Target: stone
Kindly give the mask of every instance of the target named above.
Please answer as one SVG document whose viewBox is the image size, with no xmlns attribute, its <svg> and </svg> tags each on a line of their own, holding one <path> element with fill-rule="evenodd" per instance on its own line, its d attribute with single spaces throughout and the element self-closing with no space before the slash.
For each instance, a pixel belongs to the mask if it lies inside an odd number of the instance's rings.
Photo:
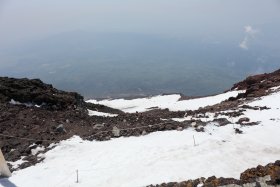
<svg viewBox="0 0 280 187">
<path fill-rule="evenodd" d="M 264 106 L 259 108 L 261 110 L 267 110 L 272 109 L 266 106 Z"/>
<path fill-rule="evenodd" d="M 239 124 L 241 124 L 245 122 L 249 122 L 251 120 L 247 117 L 243 117 L 245 118 L 240 118 L 238 121 Z"/>
<path fill-rule="evenodd" d="M 104 127 L 104 124 L 97 124 L 92 127 L 95 129 L 100 129 Z"/>
<path fill-rule="evenodd" d="M 177 131 L 182 131 L 184 129 L 181 127 L 177 127 Z"/>
<path fill-rule="evenodd" d="M 224 118 L 217 118 L 219 119 L 214 119 L 213 122 L 215 122 L 219 124 L 219 126 L 224 126 L 230 124 L 230 120 L 229 122 L 228 119 Z"/>
<path fill-rule="evenodd" d="M 115 126 L 114 125 L 112 132 L 114 137 L 119 137 L 120 135 L 120 129 Z"/>
<path fill-rule="evenodd" d="M 237 128 L 235 128 L 235 133 L 238 134 L 242 134 L 243 132 L 243 131 Z"/>
<path fill-rule="evenodd" d="M 145 131 L 146 130 L 142 131 L 142 135 L 146 135 L 148 133 Z"/>
<path fill-rule="evenodd" d="M 193 127 L 197 126 L 196 125 L 196 122 L 192 122 L 191 125 Z"/>
<path fill-rule="evenodd" d="M 199 132 L 205 132 L 204 127 L 199 127 L 195 128 L 196 131 Z"/>
<path fill-rule="evenodd" d="M 56 127 L 56 131 L 60 133 L 66 133 L 66 131 L 63 124 L 61 124 Z"/>
</svg>

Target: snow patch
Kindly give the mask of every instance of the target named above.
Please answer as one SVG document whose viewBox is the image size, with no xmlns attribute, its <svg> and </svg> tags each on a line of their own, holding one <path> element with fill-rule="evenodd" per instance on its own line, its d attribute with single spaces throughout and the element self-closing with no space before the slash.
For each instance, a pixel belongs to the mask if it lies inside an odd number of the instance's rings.
<svg viewBox="0 0 280 187">
<path fill-rule="evenodd" d="M 13 169 L 17 169 L 20 165 L 28 161 L 22 159 L 26 158 L 24 157 L 26 156 L 22 156 L 21 159 L 18 160 L 14 162 L 6 162 L 10 164 L 11 164 Z"/>
<path fill-rule="evenodd" d="M 243 93 L 245 91 L 232 91 L 217 95 L 213 96 L 187 100 L 178 100 L 182 97 L 178 94 L 168 95 L 162 95 L 156 96 L 149 98 L 143 98 L 128 100 L 123 99 L 107 100 L 103 100 L 99 101 L 95 100 L 88 100 L 87 102 L 104 105 L 109 107 L 118 109 L 128 113 L 143 112 L 150 110 L 152 108 L 157 108 L 164 109 L 168 108 L 171 111 L 175 111 L 196 110 L 201 107 L 205 107 L 211 105 L 217 104 L 231 97 L 236 97 L 239 93 Z"/>
<path fill-rule="evenodd" d="M 38 152 L 46 150 L 45 149 L 45 147 L 43 146 L 37 146 L 36 148 L 31 150 L 32 155 L 36 155 Z"/>
<path fill-rule="evenodd" d="M 275 86 L 277 87 L 273 87 L 269 89 L 269 90 L 274 92 L 280 89 L 280 86 Z"/>
<path fill-rule="evenodd" d="M 27 107 L 34 107 L 32 106 L 38 107 L 40 107 L 44 104 L 40 105 L 34 104 L 30 102 L 26 103 L 22 103 L 18 101 L 16 101 L 13 99 L 10 100 L 12 101 L 8 102 L 13 105 L 25 105 Z"/>
<path fill-rule="evenodd" d="M 95 116 L 110 117 L 114 117 L 119 116 L 117 114 L 113 114 L 101 112 L 90 110 L 88 110 L 88 115 L 91 116 Z"/>
</svg>

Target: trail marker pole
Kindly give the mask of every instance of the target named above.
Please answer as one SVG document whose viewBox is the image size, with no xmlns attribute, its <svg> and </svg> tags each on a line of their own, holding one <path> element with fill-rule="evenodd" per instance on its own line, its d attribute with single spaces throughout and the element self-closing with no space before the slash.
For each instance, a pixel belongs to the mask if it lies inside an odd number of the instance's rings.
<svg viewBox="0 0 280 187">
<path fill-rule="evenodd" d="M 195 138 L 193 134 L 194 147 L 195 146 L 196 146 Z"/>
<path fill-rule="evenodd" d="M 230 119 L 231 124 L 232 122 L 233 128 L 234 130 L 235 128 L 233 120 L 233 116 L 231 114 L 229 115 Z"/>
<path fill-rule="evenodd" d="M 79 183 L 79 179 L 78 170 L 76 170 L 76 183 Z"/>
</svg>

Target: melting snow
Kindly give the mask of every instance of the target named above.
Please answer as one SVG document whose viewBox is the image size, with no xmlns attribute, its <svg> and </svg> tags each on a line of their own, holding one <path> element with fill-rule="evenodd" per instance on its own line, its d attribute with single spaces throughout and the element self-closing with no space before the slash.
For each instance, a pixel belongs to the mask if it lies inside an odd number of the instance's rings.
<svg viewBox="0 0 280 187">
<path fill-rule="evenodd" d="M 13 99 L 10 100 L 12 101 L 8 102 L 13 105 L 25 105 L 27 107 L 31 107 L 35 106 L 36 107 L 41 107 L 41 105 L 34 104 L 29 102 L 30 103 L 22 103 L 18 101 L 16 101 Z"/>
<path fill-rule="evenodd" d="M 280 89 L 280 86 L 275 86 L 277 87 L 273 87 L 268 90 L 272 91 L 275 91 Z"/>
<path fill-rule="evenodd" d="M 235 97 L 240 93 L 245 92 L 243 91 L 232 91 L 213 96 L 187 100 L 178 100 L 182 97 L 178 94 L 168 95 L 162 95 L 156 96 L 149 98 L 144 98 L 128 100 L 123 99 L 107 100 L 98 101 L 94 100 L 88 100 L 87 102 L 104 105 L 113 108 L 119 109 L 125 112 L 129 113 L 142 112 L 147 111 L 151 108 L 157 107 L 158 108 L 163 109 L 167 108 L 171 111 L 176 111 L 195 110 L 201 107 L 205 107 L 205 106 L 217 104 L 231 97 Z"/>
<path fill-rule="evenodd" d="M 88 110 L 88 115 L 91 116 L 97 116 L 110 117 L 114 117 L 119 116 L 117 114 L 113 114 L 101 112 L 90 110 Z"/>
<path fill-rule="evenodd" d="M 40 146 L 36 147 L 36 148 L 31 150 L 32 155 L 36 155 L 38 152 L 43 151 L 45 150 L 44 146 Z"/>
<path fill-rule="evenodd" d="M 22 156 L 21 159 L 18 160 L 14 162 L 9 162 L 7 163 L 11 164 L 13 169 L 16 169 L 23 163 L 28 161 L 22 160 L 26 157 L 24 156 Z"/>
</svg>

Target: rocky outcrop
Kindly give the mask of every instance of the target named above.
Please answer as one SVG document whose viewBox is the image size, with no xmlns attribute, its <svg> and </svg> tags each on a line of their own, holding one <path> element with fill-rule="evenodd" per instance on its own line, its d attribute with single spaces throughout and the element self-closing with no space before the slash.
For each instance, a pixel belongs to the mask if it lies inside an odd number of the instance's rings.
<svg viewBox="0 0 280 187">
<path fill-rule="evenodd" d="M 32 154 L 32 150 L 39 146 L 47 147 L 49 145 L 71 137 L 74 135 L 78 135 L 82 138 L 89 140 L 98 140 L 102 141 L 122 136 L 141 136 L 152 132 L 159 131 L 182 129 L 189 127 L 189 122 L 181 123 L 173 121 L 172 120 L 164 122 L 154 113 L 144 113 L 126 114 L 119 110 L 110 108 L 102 105 L 98 105 L 84 102 L 83 97 L 77 93 L 71 92 L 66 92 L 55 89 L 52 85 L 48 85 L 37 79 L 17 79 L 2 77 L 0 80 L 0 146 L 7 161 L 15 161 L 19 159 L 23 156 L 26 162 L 19 166 L 20 169 L 33 165 L 40 161 L 37 156 Z M 115 117 L 111 117 L 89 116 L 87 109 L 102 112 L 117 114 L 119 115 Z M 164 114 L 168 114 L 167 110 Z"/>
<path fill-rule="evenodd" d="M 265 95 L 266 95 L 267 91 L 270 88 L 280 85 L 280 69 L 274 72 L 250 76 L 245 79 L 245 80 L 235 84 L 234 85 L 231 89 L 232 90 L 236 89 L 241 90 L 246 90 L 246 92 L 239 95 L 237 98 L 250 98 L 259 97 Z"/>
<path fill-rule="evenodd" d="M 270 182 L 267 182 L 271 185 L 280 185 L 280 160 L 279 160 L 274 163 L 271 163 L 265 166 L 262 166 L 260 165 L 255 168 L 248 169 L 242 173 L 241 174 L 239 179 L 245 183 L 247 183 L 254 182 L 256 178 L 267 176 L 270 176 L 271 180 Z"/>
<path fill-rule="evenodd" d="M 202 186 L 209 187 L 218 187 L 218 186 L 237 187 L 241 186 L 248 187 L 253 187 L 257 186 L 261 187 L 274 186 L 280 186 L 280 161 L 276 161 L 275 163 L 271 163 L 265 166 L 257 166 L 256 168 L 252 168 L 245 171 L 240 175 L 240 179 L 228 178 L 217 178 L 214 176 L 210 177 L 206 179 L 202 178 L 180 182 L 175 182 L 165 183 L 157 185 L 150 185 L 147 187 L 197 187 L 195 186 L 204 187 Z"/>
<path fill-rule="evenodd" d="M 5 102 L 10 102 L 11 100 L 15 101 L 19 103 L 26 103 L 35 105 L 39 105 L 46 108 L 56 110 L 66 109 L 67 108 L 77 106 L 75 107 L 84 106 L 84 101 L 82 96 L 77 93 L 73 92 L 69 92 L 61 91 L 56 89 L 51 85 L 43 83 L 40 79 L 32 79 L 30 80 L 25 78 L 21 79 L 10 78 L 6 77 L 0 77 L 0 102 L 4 103 Z"/>
</svg>

